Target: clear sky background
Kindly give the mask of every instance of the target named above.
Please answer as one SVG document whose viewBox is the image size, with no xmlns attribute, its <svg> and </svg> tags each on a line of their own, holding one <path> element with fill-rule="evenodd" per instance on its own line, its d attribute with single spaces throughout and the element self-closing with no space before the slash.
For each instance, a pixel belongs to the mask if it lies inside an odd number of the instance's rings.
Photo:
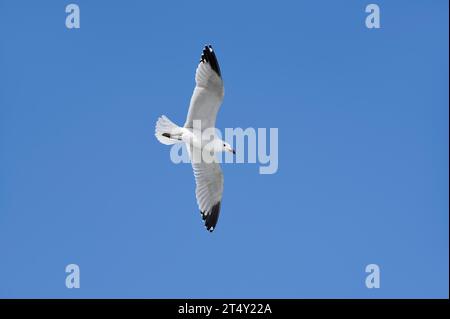
<svg viewBox="0 0 450 319">
<path fill-rule="evenodd" d="M 379 1 L 382 29 L 370 30 L 365 27 L 365 1 L 75 1 L 81 8 L 81 29 L 69 31 L 65 26 L 65 7 L 70 1 L 32 1 L 0 0 L 0 297 L 59 297 L 63 298 L 100 297 L 150 298 L 161 297 L 236 297 L 339 298 L 448 297 L 449 244 L 448 96 L 448 1 Z M 217 229 L 211 234 L 204 229 L 196 203 L 191 165 L 171 163 L 168 147 L 159 143 L 153 135 L 156 118 L 163 113 L 182 126 L 194 84 L 194 73 L 203 45 L 210 42 L 216 50 L 225 83 L 225 99 L 217 120 L 218 129 L 230 127 L 279 128 L 279 171 L 273 175 L 259 175 L 258 164 L 224 164 L 225 185 L 222 210 Z M 76 262 L 81 267 L 81 289 L 65 288 L 65 265 Z M 365 265 L 376 262 L 381 267 L 381 289 L 365 288 Z"/>
</svg>

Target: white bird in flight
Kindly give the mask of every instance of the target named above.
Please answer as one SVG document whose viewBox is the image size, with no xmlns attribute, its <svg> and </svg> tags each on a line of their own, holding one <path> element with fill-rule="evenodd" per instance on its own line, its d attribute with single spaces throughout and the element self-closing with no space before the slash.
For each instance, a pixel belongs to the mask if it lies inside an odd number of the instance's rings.
<svg viewBox="0 0 450 319">
<path fill-rule="evenodd" d="M 194 154 L 201 154 L 204 150 L 210 153 L 227 152 L 236 153 L 230 145 L 213 134 L 206 136 L 202 133 L 215 127 L 216 116 L 224 97 L 224 88 L 219 65 L 211 44 L 204 47 L 195 75 L 196 86 L 192 95 L 186 121 L 182 128 L 172 122 L 164 115 L 159 118 L 156 124 L 155 135 L 160 142 L 167 145 L 178 143 L 186 143 L 193 169 L 196 183 L 196 198 L 206 229 L 211 232 L 215 229 L 219 216 L 223 190 L 223 175 L 219 164 L 215 161 L 205 161 L 203 157 L 193 160 Z M 194 129 L 197 123 L 201 124 L 201 130 Z"/>
</svg>

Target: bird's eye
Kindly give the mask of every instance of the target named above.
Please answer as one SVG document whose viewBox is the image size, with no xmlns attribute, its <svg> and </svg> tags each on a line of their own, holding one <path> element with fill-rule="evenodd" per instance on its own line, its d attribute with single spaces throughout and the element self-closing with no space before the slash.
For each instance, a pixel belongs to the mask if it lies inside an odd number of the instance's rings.
<svg viewBox="0 0 450 319">
<path fill-rule="evenodd" d="M 224 147 L 227 145 L 223 144 Z"/>
</svg>

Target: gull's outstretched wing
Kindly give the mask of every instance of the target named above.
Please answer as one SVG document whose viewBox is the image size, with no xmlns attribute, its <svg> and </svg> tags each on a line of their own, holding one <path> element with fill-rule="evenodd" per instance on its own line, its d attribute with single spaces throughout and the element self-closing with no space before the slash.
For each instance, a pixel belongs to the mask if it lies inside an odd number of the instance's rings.
<svg viewBox="0 0 450 319">
<path fill-rule="evenodd" d="M 196 82 L 196 86 L 192 95 L 189 109 L 186 121 L 184 127 L 192 129 L 194 120 L 201 120 L 201 124 L 202 130 L 212 127 L 215 127 L 216 116 L 223 99 L 224 93 L 223 83 L 219 65 L 215 53 L 210 45 L 204 47 L 200 62 L 197 68 L 195 78 Z"/>
<path fill-rule="evenodd" d="M 207 163 L 202 162 L 198 163 L 192 162 L 196 184 L 196 195 L 197 201 L 202 217 L 205 222 L 205 227 L 211 232 L 213 231 L 217 223 L 220 211 L 220 208 L 223 190 L 223 175 L 219 164 L 215 162 Z"/>
</svg>

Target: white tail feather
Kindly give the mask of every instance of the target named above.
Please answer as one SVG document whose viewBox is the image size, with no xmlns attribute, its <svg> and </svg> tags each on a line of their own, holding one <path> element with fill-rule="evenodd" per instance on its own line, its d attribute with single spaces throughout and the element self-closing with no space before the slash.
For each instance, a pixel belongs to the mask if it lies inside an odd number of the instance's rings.
<svg viewBox="0 0 450 319">
<path fill-rule="evenodd" d="M 156 138 L 163 144 L 168 145 L 170 145 L 181 142 L 179 140 L 163 136 L 164 132 L 165 134 L 174 135 L 180 135 L 183 133 L 182 128 L 178 126 L 168 119 L 166 116 L 162 115 L 158 120 L 156 123 L 155 134 Z"/>
</svg>

